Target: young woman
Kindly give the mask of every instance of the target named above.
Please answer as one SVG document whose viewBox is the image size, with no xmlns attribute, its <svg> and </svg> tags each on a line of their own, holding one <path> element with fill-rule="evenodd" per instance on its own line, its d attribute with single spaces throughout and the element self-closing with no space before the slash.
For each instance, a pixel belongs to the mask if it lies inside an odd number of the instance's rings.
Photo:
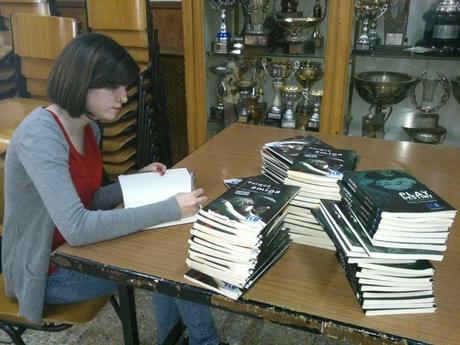
<svg viewBox="0 0 460 345">
<path fill-rule="evenodd" d="M 74 246 L 85 245 L 129 234 L 152 225 L 177 219 L 194 214 L 207 200 L 201 188 L 189 193 L 179 194 L 164 201 L 137 208 L 123 209 L 112 209 L 123 201 L 119 183 L 102 186 L 103 166 L 98 144 L 100 136 L 95 120 L 113 120 L 123 104 L 127 102 L 127 86 L 137 79 L 139 68 L 128 53 L 112 39 L 100 34 L 89 33 L 78 36 L 67 45 L 55 63 L 48 80 L 48 93 L 52 104 L 46 108 L 37 108 L 24 119 L 15 132 L 10 143 L 5 162 L 5 206 L 2 261 L 7 295 L 18 300 L 22 315 L 33 322 L 41 322 L 44 303 L 57 304 L 73 303 L 115 293 L 117 289 L 116 283 L 50 265 L 50 253 L 64 243 Z M 187 326 L 190 344 L 207 344 L 214 345 L 219 343 L 209 308 L 192 302 L 182 301 L 164 295 L 154 294 L 158 343 L 162 343 L 180 316 Z M 167 168 L 162 163 L 152 163 L 140 171 L 152 171 L 163 174 Z"/>
</svg>

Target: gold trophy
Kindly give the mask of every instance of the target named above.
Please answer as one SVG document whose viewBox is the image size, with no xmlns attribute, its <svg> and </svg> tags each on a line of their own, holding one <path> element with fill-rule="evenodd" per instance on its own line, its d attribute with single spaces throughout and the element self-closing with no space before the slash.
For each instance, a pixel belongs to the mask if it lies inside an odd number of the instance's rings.
<svg viewBox="0 0 460 345">
<path fill-rule="evenodd" d="M 307 41 L 306 36 L 304 32 L 305 30 L 321 23 L 322 18 L 310 17 L 298 17 L 286 18 L 276 13 L 275 19 L 278 23 L 286 32 L 285 46 L 284 51 L 288 54 L 305 54 L 307 49 L 306 45 Z"/>
<path fill-rule="evenodd" d="M 306 60 L 301 62 L 295 74 L 297 81 L 301 84 L 303 88 L 302 93 L 302 100 L 297 104 L 296 111 L 297 117 L 298 129 L 305 129 L 310 117 L 314 111 L 314 105 L 310 100 L 310 90 L 313 83 L 321 79 L 323 72 L 322 63 Z"/>
<path fill-rule="evenodd" d="M 362 135 L 367 137 L 376 138 L 384 138 L 385 132 L 385 124 L 392 112 L 391 105 L 399 103 L 408 96 L 409 90 L 413 87 L 417 80 L 411 76 L 403 73 L 384 71 L 371 71 L 358 73 L 353 77 L 353 81 L 358 93 L 366 102 L 370 103 L 369 113 L 362 118 Z"/>
</svg>

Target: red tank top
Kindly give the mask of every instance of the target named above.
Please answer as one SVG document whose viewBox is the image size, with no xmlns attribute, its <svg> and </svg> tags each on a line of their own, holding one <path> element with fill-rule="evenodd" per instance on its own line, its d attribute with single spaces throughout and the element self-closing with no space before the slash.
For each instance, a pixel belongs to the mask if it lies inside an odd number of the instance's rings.
<svg viewBox="0 0 460 345">
<path fill-rule="evenodd" d="M 78 152 L 72 143 L 59 118 L 51 111 L 49 111 L 57 122 L 63 133 L 69 147 L 69 154 L 68 161 L 70 174 L 77 193 L 80 198 L 82 203 L 86 209 L 91 209 L 94 195 L 101 186 L 102 182 L 103 168 L 102 157 L 92 129 L 90 125 L 85 126 L 84 131 L 84 154 Z M 53 251 L 66 242 L 59 229 L 55 228 L 53 237 L 52 250 Z M 48 275 L 54 273 L 57 268 L 52 264 L 50 264 Z"/>
</svg>

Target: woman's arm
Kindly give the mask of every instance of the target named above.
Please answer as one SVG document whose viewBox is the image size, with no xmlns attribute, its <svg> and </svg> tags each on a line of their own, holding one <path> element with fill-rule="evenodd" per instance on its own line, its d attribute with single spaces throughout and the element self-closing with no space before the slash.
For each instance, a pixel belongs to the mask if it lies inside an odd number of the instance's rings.
<svg viewBox="0 0 460 345">
<path fill-rule="evenodd" d="M 52 118 L 46 119 L 40 118 L 29 122 L 23 126 L 20 139 L 19 158 L 54 223 L 70 245 L 83 245 L 125 235 L 160 223 L 180 219 L 180 208 L 176 198 L 172 197 L 164 201 L 136 208 L 107 210 L 87 210 L 83 205 L 76 191 L 71 178 L 68 165 L 68 149 L 64 138 L 57 125 Z M 105 193 L 117 193 L 115 186 L 103 191 Z"/>
</svg>

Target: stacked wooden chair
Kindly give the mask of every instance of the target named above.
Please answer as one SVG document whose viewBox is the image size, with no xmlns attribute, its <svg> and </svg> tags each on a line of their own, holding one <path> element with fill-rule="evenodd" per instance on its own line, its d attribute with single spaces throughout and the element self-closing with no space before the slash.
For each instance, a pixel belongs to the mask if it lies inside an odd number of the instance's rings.
<svg viewBox="0 0 460 345">
<path fill-rule="evenodd" d="M 77 35 L 77 23 L 75 19 L 69 18 L 46 16 L 24 13 L 11 14 L 11 26 L 13 41 L 13 52 L 18 57 L 17 70 L 19 88 L 21 97 L 4 99 L 0 101 L 0 155 L 5 152 L 12 134 L 17 126 L 28 113 L 37 107 L 48 105 L 46 87 L 48 76 L 55 59 L 66 44 Z"/>
<path fill-rule="evenodd" d="M 158 71 L 158 51 L 149 5 L 149 1 L 143 0 L 86 0 L 87 24 L 89 31 L 98 32 L 111 37 L 128 51 L 139 66 L 141 71 L 138 81 L 128 89 L 129 100 L 122 109 L 116 120 L 111 123 L 102 123 L 103 141 L 103 152 L 104 166 L 107 173 L 113 178 L 119 175 L 146 165 L 155 160 L 169 163 L 170 155 L 168 150 L 169 146 L 168 127 L 164 123 L 166 116 L 158 111 L 159 99 L 155 99 L 155 89 L 159 89 L 156 83 Z"/>
<path fill-rule="evenodd" d="M 16 60 L 12 50 L 11 33 L 10 15 L 14 13 L 31 13 L 45 15 L 56 15 L 57 11 L 56 7 L 55 0 L 1 0 L 0 3 L 0 99 L 3 99 L 15 96 L 18 92 L 18 81 L 15 74 L 15 68 Z"/>
</svg>

